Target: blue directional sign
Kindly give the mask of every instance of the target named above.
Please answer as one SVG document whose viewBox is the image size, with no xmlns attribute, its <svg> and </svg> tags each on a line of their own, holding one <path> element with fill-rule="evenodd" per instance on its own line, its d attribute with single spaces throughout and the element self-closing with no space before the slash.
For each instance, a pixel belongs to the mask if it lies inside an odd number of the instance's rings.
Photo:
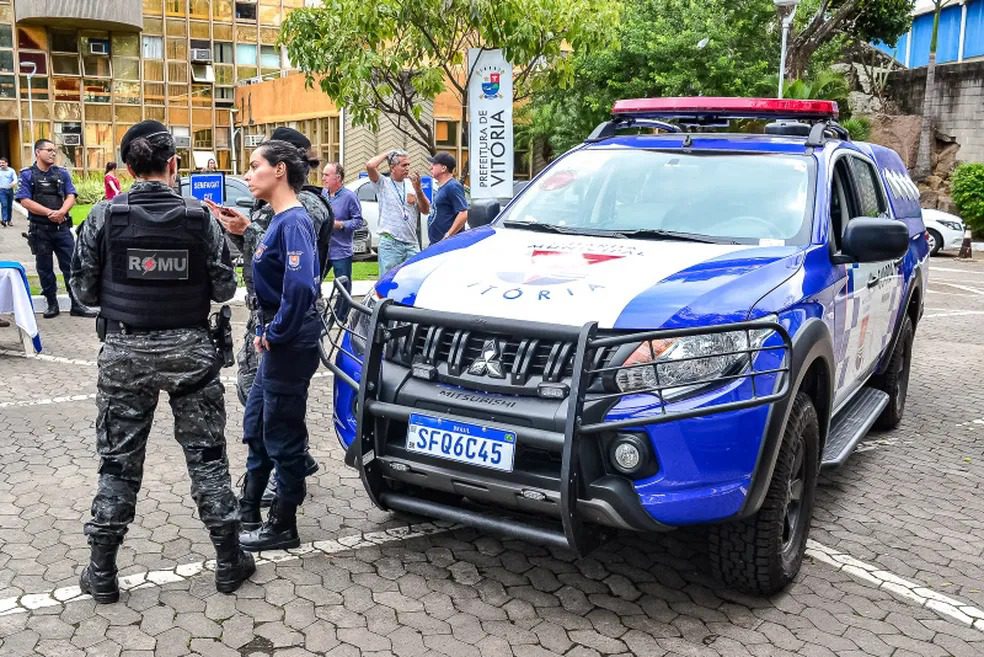
<svg viewBox="0 0 984 657">
<path fill-rule="evenodd" d="M 208 199 L 220 205 L 224 204 L 224 173 L 192 173 L 190 176 L 191 195 L 201 201 Z"/>
<path fill-rule="evenodd" d="M 428 202 L 433 202 L 433 179 L 429 176 L 422 176 L 420 181 L 421 183 L 421 188 L 428 200 Z"/>
</svg>

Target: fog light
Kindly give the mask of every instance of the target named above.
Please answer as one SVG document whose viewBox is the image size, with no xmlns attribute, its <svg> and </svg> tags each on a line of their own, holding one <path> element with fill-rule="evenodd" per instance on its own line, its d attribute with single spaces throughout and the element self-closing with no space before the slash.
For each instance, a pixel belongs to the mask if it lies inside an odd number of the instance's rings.
<svg viewBox="0 0 984 657">
<path fill-rule="evenodd" d="M 628 434 L 618 436 L 611 446 L 611 460 L 613 465 L 619 472 L 629 475 L 639 471 L 648 457 L 648 451 L 642 440 L 637 436 Z"/>
</svg>

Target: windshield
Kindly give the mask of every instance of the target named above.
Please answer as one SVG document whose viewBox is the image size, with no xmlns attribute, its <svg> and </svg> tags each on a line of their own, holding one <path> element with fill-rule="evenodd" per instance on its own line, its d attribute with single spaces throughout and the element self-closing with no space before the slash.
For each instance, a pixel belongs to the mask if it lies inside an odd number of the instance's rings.
<svg viewBox="0 0 984 657">
<path fill-rule="evenodd" d="M 693 154 L 635 149 L 589 149 L 573 152 L 558 162 L 523 191 L 496 223 L 577 233 L 609 233 L 642 238 L 702 237 L 725 242 L 780 244 L 805 242 L 809 237 L 807 213 L 810 190 L 809 159 L 804 156 L 761 154 Z"/>
</svg>

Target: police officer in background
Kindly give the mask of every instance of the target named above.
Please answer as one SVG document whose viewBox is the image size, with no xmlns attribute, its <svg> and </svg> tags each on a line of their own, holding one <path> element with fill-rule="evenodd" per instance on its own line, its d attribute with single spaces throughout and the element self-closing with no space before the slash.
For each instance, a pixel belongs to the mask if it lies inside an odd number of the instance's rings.
<svg viewBox="0 0 984 657">
<path fill-rule="evenodd" d="M 71 263 L 74 241 L 71 231 L 72 221 L 69 215 L 70 209 L 75 205 L 77 193 L 68 171 L 55 165 L 57 149 L 50 140 L 40 139 L 34 145 L 36 162 L 21 171 L 19 187 L 15 197 L 27 211 L 29 221 L 28 240 L 36 259 L 36 265 L 43 293 L 48 303 L 42 317 L 53 318 L 59 314 L 57 295 L 57 281 L 53 268 L 53 255 L 57 258 L 71 301 L 71 316 L 94 317 L 95 312 L 81 306 L 73 295 L 70 287 Z"/>
<path fill-rule="evenodd" d="M 226 452 L 224 390 L 218 375 L 222 362 L 211 341 L 208 326 L 210 303 L 230 300 L 237 286 L 221 227 L 196 199 L 184 199 L 171 189 L 176 171 L 175 145 L 169 130 L 157 121 L 144 121 L 128 129 L 121 142 L 120 154 L 135 182 L 129 192 L 95 206 L 83 226 L 72 264 L 72 288 L 81 301 L 102 306 L 96 328 L 104 342 L 98 357 L 96 447 L 101 460 L 97 490 L 85 530 L 91 549 L 91 560 L 81 575 L 80 587 L 100 603 L 114 602 L 120 598 L 115 557 L 133 516 L 142 478 L 147 441 L 160 391 L 167 391 L 173 414 L 175 437 L 183 449 L 192 483 L 191 492 L 217 552 L 215 583 L 218 591 L 230 594 L 256 570 L 252 556 L 240 550 L 237 501 L 231 485 Z"/>
<path fill-rule="evenodd" d="M 253 345 L 258 309 L 253 281 L 251 259 L 269 227 L 274 215 L 273 207 L 264 200 L 257 200 L 248 218 L 236 211 L 213 203 L 209 205 L 247 260 L 243 270 L 243 277 L 247 289 L 246 302 L 250 312 L 245 329 L 243 344 L 237 355 L 238 370 L 237 391 L 241 403 L 245 406 L 259 365 L 260 355 Z M 330 204 L 322 197 L 320 188 L 306 185 L 296 196 L 313 220 L 316 235 L 323 236 L 327 231 L 329 240 L 319 237 L 319 255 L 321 264 L 327 262 L 327 243 L 330 239 L 333 221 Z M 311 152 L 311 142 L 306 136 L 294 129 L 280 126 L 272 133 L 271 140 L 284 141 L 307 152 L 307 163 L 310 168 L 318 168 L 320 163 Z M 259 509 L 243 509 L 244 528 L 254 528 L 260 525 Z M 276 493 L 277 479 L 275 473 L 270 479 L 261 499 L 262 506 L 269 506 Z M 309 476 L 317 472 L 319 466 L 305 447 L 305 474 Z M 255 499 L 255 492 L 244 488 L 252 481 L 248 479 L 244 480 L 243 499 Z"/>
</svg>

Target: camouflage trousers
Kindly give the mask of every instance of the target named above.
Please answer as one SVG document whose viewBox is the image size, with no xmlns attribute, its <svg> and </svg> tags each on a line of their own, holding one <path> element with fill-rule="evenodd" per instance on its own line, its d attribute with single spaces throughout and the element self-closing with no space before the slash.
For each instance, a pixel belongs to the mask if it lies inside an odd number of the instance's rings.
<svg viewBox="0 0 984 657">
<path fill-rule="evenodd" d="M 91 543 L 120 543 L 134 517 L 137 496 L 141 486 L 147 443 L 160 392 L 167 392 L 174 419 L 174 435 L 183 450 L 191 482 L 191 493 L 204 524 L 215 533 L 238 532 L 238 504 L 231 485 L 224 433 L 226 419 L 223 388 L 215 365 L 217 357 L 205 329 L 179 329 L 132 335 L 108 334 L 98 359 L 96 445 L 100 461 L 97 491 L 91 507 L 91 519 L 84 527 Z"/>
<path fill-rule="evenodd" d="M 253 343 L 255 336 L 255 328 L 256 324 L 254 312 L 250 311 L 248 315 L 242 345 L 236 357 L 238 366 L 237 379 L 237 394 L 241 404 L 245 407 L 259 364 L 260 355 L 256 350 Z"/>
</svg>

